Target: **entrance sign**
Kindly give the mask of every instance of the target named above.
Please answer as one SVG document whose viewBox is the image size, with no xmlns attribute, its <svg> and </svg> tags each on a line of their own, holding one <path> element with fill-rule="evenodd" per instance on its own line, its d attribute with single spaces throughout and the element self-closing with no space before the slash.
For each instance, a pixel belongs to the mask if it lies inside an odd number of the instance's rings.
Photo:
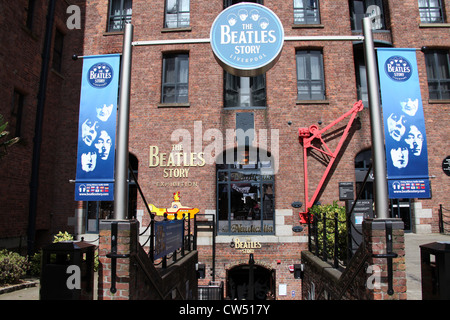
<svg viewBox="0 0 450 320">
<path fill-rule="evenodd" d="M 210 32 L 210 41 L 214 55 L 219 64 L 228 72 L 237 76 L 254 76 L 262 74 L 270 69 L 277 61 L 281 53 L 284 42 L 284 30 L 280 20 L 271 10 L 264 6 L 253 3 L 239 3 L 223 10 L 216 18 L 212 25 Z"/>
<path fill-rule="evenodd" d="M 387 169 L 389 198 L 431 198 L 429 181 L 427 147 L 424 116 L 418 74 L 415 49 L 378 48 L 378 60 L 381 95 L 383 110 Z"/>
<path fill-rule="evenodd" d="M 111 201 L 114 197 L 114 177 L 116 114 L 117 109 L 120 55 L 114 54 L 112 55 L 91 56 L 83 58 L 83 64 L 79 118 L 77 167 L 76 178 L 75 201 Z"/>
</svg>

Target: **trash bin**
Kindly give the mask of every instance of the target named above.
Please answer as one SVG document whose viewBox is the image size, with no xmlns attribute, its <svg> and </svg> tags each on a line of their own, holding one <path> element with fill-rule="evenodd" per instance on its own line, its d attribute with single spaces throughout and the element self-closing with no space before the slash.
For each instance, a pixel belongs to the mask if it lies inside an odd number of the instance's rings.
<svg viewBox="0 0 450 320">
<path fill-rule="evenodd" d="M 89 244 L 83 241 L 79 242 L 64 241 L 50 244 L 42 249 L 41 273 L 40 286 L 40 300 L 93 300 L 94 259 L 95 245 Z"/>
<path fill-rule="evenodd" d="M 421 252 L 421 265 L 422 287 L 422 300 L 450 300 L 450 242 L 435 242 L 420 246 Z"/>
</svg>

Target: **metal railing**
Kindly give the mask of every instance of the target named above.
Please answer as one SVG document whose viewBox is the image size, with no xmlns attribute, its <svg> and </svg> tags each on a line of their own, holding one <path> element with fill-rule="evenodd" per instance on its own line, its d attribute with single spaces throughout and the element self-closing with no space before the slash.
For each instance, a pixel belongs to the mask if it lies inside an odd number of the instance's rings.
<svg viewBox="0 0 450 320">
<path fill-rule="evenodd" d="M 180 235 L 181 239 L 181 245 L 173 251 L 155 260 L 155 245 L 158 240 L 155 230 L 157 223 L 164 222 L 169 222 L 167 214 L 164 215 L 164 219 L 158 222 L 155 218 L 156 214 L 152 213 L 130 164 L 129 167 L 129 171 L 136 184 L 139 193 L 150 217 L 150 222 L 146 229 L 138 235 L 143 236 L 150 228 L 150 233 L 146 241 L 140 246 L 145 247 L 149 242 L 149 250 L 148 255 L 151 260 L 156 266 L 160 265 L 164 268 L 168 267 L 168 262 L 171 258 L 173 264 L 177 261 L 179 257 L 184 257 L 188 253 L 194 249 L 192 236 L 191 233 L 191 220 L 188 213 L 185 214 L 181 220 L 178 220 L 178 215 L 174 213 L 174 221 L 183 221 L 182 234 Z"/>
<path fill-rule="evenodd" d="M 450 225 L 450 213 L 448 214 L 444 214 L 444 212 L 450 212 L 450 209 L 446 208 L 441 204 L 440 203 L 439 212 L 439 232 L 443 234 L 445 234 L 450 233 L 450 228 L 448 229 L 446 229 L 446 225 Z"/>
<path fill-rule="evenodd" d="M 219 281 L 213 281 L 215 282 L 210 282 L 209 285 L 199 285 L 198 288 L 198 300 L 223 300 L 224 294 L 224 285 L 223 281 L 217 282 Z"/>
<path fill-rule="evenodd" d="M 349 253 L 347 242 L 348 235 L 347 233 L 348 217 L 342 221 L 338 217 L 338 211 L 335 211 L 333 217 L 329 217 L 324 213 L 319 216 L 318 214 L 313 214 L 309 213 L 308 225 L 309 235 L 308 247 L 309 251 L 313 253 L 324 261 L 328 261 L 331 260 L 334 268 L 339 268 L 339 265 L 344 265 L 346 264 Z"/>
<path fill-rule="evenodd" d="M 372 164 L 370 164 L 358 194 L 350 210 L 345 214 L 345 220 L 339 220 L 337 211 L 334 216 L 335 217 L 327 218 L 325 214 L 321 217 L 314 215 L 309 212 L 307 221 L 308 225 L 308 250 L 325 261 L 331 260 L 334 268 L 339 268 L 339 266 L 347 266 L 353 255 L 353 243 L 358 244 L 352 233 L 363 235 L 354 224 L 351 218 L 356 205 L 358 201 L 361 197 L 364 191 L 365 186 L 372 169 Z M 345 225 L 346 231 L 340 234 L 339 227 Z M 333 221 L 330 227 L 323 227 L 327 225 L 327 221 Z M 344 233 L 346 238 L 345 245 L 342 239 Z M 327 241 L 330 237 L 334 241 Z"/>
</svg>

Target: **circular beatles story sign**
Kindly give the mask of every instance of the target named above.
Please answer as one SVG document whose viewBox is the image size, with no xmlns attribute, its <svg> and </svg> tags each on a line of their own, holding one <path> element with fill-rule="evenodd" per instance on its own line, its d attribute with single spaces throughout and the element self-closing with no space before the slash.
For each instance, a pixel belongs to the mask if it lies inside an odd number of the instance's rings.
<svg viewBox="0 0 450 320">
<path fill-rule="evenodd" d="M 442 164 L 442 168 L 445 174 L 449 176 L 450 176 L 450 156 L 448 156 L 443 160 Z"/>
<path fill-rule="evenodd" d="M 237 76 L 254 76 L 262 74 L 270 69 L 277 61 L 281 53 L 284 42 L 284 30 L 281 22 L 274 12 L 262 5 L 253 3 L 239 3 L 223 10 L 216 18 L 212 25 L 210 33 L 210 41 L 214 55 L 219 64 L 228 72 Z"/>
</svg>

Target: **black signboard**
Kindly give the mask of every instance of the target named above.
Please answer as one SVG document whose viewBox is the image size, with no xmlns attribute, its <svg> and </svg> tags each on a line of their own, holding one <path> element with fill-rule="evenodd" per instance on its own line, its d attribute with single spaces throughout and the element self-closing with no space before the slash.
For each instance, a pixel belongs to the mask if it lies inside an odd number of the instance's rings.
<svg viewBox="0 0 450 320">
<path fill-rule="evenodd" d="M 450 156 L 448 156 L 443 160 L 442 164 L 442 168 L 445 174 L 449 176 L 450 176 Z"/>
<path fill-rule="evenodd" d="M 354 191 L 353 182 L 339 182 L 339 200 L 343 201 L 346 200 L 353 200 L 354 198 Z"/>
</svg>

